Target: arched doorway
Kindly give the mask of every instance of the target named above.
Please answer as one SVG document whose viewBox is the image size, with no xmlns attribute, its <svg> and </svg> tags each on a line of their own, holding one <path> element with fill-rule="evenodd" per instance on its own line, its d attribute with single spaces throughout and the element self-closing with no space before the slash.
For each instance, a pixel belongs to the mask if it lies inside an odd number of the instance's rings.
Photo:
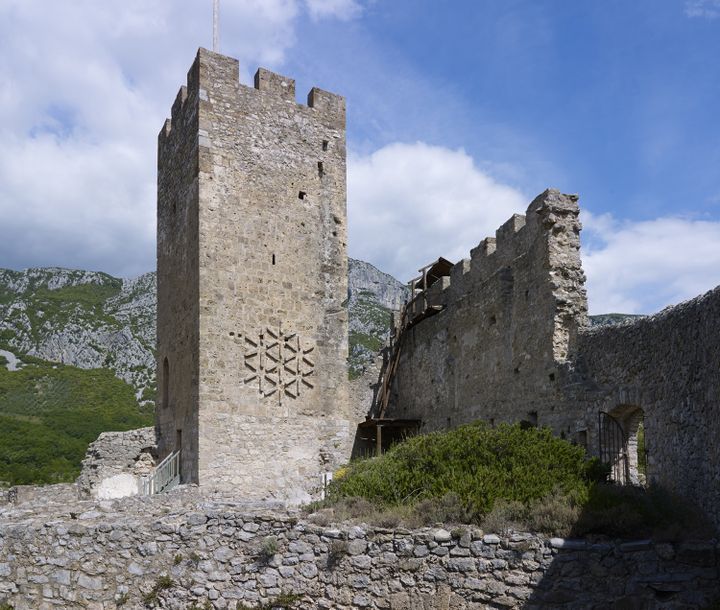
<svg viewBox="0 0 720 610">
<path fill-rule="evenodd" d="M 599 452 L 601 461 L 610 466 L 610 479 L 620 484 L 645 485 L 647 478 L 647 454 L 644 421 L 644 411 L 636 405 L 620 405 L 611 411 L 599 413 Z"/>
</svg>

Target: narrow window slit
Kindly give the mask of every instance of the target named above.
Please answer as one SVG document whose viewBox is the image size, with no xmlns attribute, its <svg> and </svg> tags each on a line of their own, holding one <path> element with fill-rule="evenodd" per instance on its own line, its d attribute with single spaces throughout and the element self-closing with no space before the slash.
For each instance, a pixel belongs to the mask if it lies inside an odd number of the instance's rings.
<svg viewBox="0 0 720 610">
<path fill-rule="evenodd" d="M 327 151 L 328 149 L 329 141 L 327 140 L 323 140 L 322 143 L 322 149 L 323 151 Z"/>
<path fill-rule="evenodd" d="M 276 258 L 275 254 L 272 254 L 272 265 L 275 265 L 276 263 Z"/>
<path fill-rule="evenodd" d="M 323 162 L 318 162 L 318 173 L 321 178 L 324 174 L 324 167 Z"/>
</svg>

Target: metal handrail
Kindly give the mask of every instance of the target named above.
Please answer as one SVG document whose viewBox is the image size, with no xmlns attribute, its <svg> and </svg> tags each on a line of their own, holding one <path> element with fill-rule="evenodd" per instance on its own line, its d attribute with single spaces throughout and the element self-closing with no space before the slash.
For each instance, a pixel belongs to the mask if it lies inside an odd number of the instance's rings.
<svg viewBox="0 0 720 610">
<path fill-rule="evenodd" d="M 142 482 L 143 486 L 143 495 L 154 495 L 173 488 L 179 484 L 180 480 L 180 451 L 175 451 L 168 455 L 155 469 L 151 476 L 143 478 Z"/>
</svg>

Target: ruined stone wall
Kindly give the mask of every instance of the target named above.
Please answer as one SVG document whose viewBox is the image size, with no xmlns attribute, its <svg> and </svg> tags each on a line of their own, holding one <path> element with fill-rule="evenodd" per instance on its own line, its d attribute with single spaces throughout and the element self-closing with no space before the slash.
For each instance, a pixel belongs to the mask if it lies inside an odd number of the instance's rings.
<svg viewBox="0 0 720 610">
<path fill-rule="evenodd" d="M 89 445 L 82 463 L 82 470 L 76 482 L 80 494 L 102 498 L 123 497 L 127 495 L 135 495 L 141 492 L 141 477 L 150 475 L 155 462 L 154 457 L 156 452 L 154 428 L 150 427 L 120 432 L 102 432 L 97 440 Z"/>
<path fill-rule="evenodd" d="M 233 489 L 249 498 L 281 498 L 296 502 L 309 499 L 319 489 L 322 473 L 330 471 L 348 456 L 351 440 L 347 380 L 347 312 L 342 303 L 347 299 L 345 123 L 345 99 L 314 87 L 308 97 L 308 106 L 296 103 L 294 80 L 259 69 L 252 88 L 239 84 L 237 60 L 201 49 L 189 74 L 184 108 L 194 105 L 196 161 L 198 189 L 197 365 L 197 430 L 191 427 L 192 441 L 183 439 L 184 448 L 198 457 L 192 481 Z"/>
<path fill-rule="evenodd" d="M 499 229 L 494 239 L 485 239 L 471 252 L 471 259 L 461 261 L 453 267 L 451 276 L 431 286 L 429 297 L 432 303 L 446 305 L 442 312 L 417 324 L 405 333 L 389 416 L 423 419 L 423 431 L 442 429 L 480 419 L 497 422 L 527 420 L 561 429 L 563 416 L 553 409 L 561 394 L 557 384 L 558 368 L 563 366 L 576 339 L 578 326 L 585 322 L 586 302 L 579 251 L 579 229 L 577 198 L 548 190 L 531 203 L 525 216 L 516 215 Z"/>
<path fill-rule="evenodd" d="M 180 488 L 167 495 L 110 502 L 85 502 L 49 510 L 46 506 L 0 507 L 0 600 L 19 610 L 83 609 L 106 610 L 160 607 L 167 609 L 265 607 L 285 593 L 299 596 L 293 608 L 332 609 L 368 608 L 398 610 L 424 609 L 545 608 L 655 608 L 691 610 L 708 607 L 720 592 L 716 541 L 687 543 L 614 542 L 556 539 L 521 532 L 498 536 L 474 528 L 395 530 L 358 525 L 316 525 L 293 514 L 256 509 Z"/>
<path fill-rule="evenodd" d="M 580 336 L 573 374 L 568 376 L 566 410 L 581 405 L 591 432 L 596 432 L 598 411 L 604 411 L 615 416 L 626 429 L 626 434 L 633 435 L 627 416 L 639 410 L 644 422 L 649 478 L 692 499 L 701 505 L 720 529 L 720 381 L 720 287 L 705 295 L 630 324 L 583 330 Z M 593 433 L 590 449 L 597 453 L 597 438 Z"/>
</svg>

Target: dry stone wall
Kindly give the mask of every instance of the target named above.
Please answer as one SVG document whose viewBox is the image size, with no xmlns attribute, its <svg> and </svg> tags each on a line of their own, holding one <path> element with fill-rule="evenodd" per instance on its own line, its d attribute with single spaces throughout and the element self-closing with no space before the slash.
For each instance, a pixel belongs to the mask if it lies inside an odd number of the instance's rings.
<svg viewBox="0 0 720 610">
<path fill-rule="evenodd" d="M 45 502 L 0 507 L 0 600 L 19 610 L 85 609 L 98 610 L 157 607 L 169 609 L 258 607 L 286 594 L 298 595 L 297 608 L 455 609 L 518 608 L 654 608 L 691 610 L 707 607 L 719 593 L 716 541 L 672 544 L 646 541 L 613 542 L 555 539 L 519 532 L 498 536 L 474 528 L 395 530 L 348 524 L 319 526 L 284 511 L 234 503 L 226 497 L 182 488 L 163 496 L 56 505 Z"/>
</svg>

